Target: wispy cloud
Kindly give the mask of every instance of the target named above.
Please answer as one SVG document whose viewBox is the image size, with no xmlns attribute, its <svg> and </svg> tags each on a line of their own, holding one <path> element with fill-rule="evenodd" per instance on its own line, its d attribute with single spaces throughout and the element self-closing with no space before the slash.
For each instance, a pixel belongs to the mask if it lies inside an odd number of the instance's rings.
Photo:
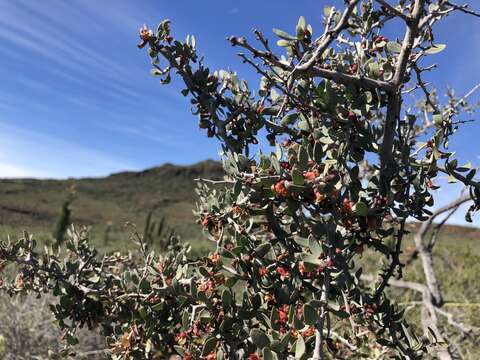
<svg viewBox="0 0 480 360">
<path fill-rule="evenodd" d="M 44 4 L 29 2 L 25 10 L 20 7 L 12 7 L 7 11 L 0 15 L 0 36 L 12 46 L 20 46 L 55 63 L 59 67 L 68 71 L 73 78 L 88 78 L 90 84 L 99 86 L 124 97 L 137 97 L 139 92 L 133 85 L 132 67 L 128 68 L 113 59 L 102 54 L 93 47 L 81 42 L 81 36 L 85 36 L 85 30 L 92 31 L 85 28 L 84 24 L 75 25 L 75 21 L 67 27 L 58 22 L 63 16 L 57 16 L 45 22 L 45 18 L 56 12 L 54 7 L 45 7 Z M 110 43 L 109 39 L 102 37 L 101 31 L 94 38 L 99 43 L 93 44 L 97 47 L 108 47 Z M 27 22 L 29 26 L 21 26 Z"/>
<path fill-rule="evenodd" d="M 23 129 L 0 122 L 0 141 L 2 145 L 2 153 L 0 153 L 0 177 L 25 176 L 47 178 L 63 178 L 73 176 L 102 176 L 123 169 L 136 169 L 130 161 L 112 156 L 91 147 L 82 146 L 74 142 L 49 135 Z"/>
<path fill-rule="evenodd" d="M 3 178 L 26 178 L 34 176 L 34 175 L 31 171 L 6 162 L 0 161 L 0 177 Z"/>
</svg>

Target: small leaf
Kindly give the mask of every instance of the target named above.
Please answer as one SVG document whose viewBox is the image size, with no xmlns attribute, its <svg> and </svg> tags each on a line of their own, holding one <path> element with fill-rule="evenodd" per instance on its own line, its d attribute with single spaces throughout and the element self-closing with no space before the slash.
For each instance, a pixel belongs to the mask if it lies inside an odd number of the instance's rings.
<svg viewBox="0 0 480 360">
<path fill-rule="evenodd" d="M 306 26 L 306 21 L 304 17 L 305 16 L 300 16 L 300 17 L 297 24 L 297 28 L 299 28 L 304 29 Z"/>
<path fill-rule="evenodd" d="M 288 114 L 283 117 L 281 121 L 281 125 L 284 126 L 290 125 L 298 119 L 298 114 L 296 113 L 291 113 L 293 114 Z"/>
<path fill-rule="evenodd" d="M 315 142 L 314 148 L 313 151 L 313 156 L 316 163 L 319 164 L 322 162 L 323 153 L 322 144 L 319 142 Z"/>
<path fill-rule="evenodd" d="M 296 169 L 293 169 L 292 173 L 292 177 L 294 184 L 300 186 L 304 185 L 304 178 L 300 171 Z"/>
<path fill-rule="evenodd" d="M 361 202 L 359 202 L 355 204 L 354 209 L 355 213 L 359 216 L 367 216 L 368 214 L 368 207 L 365 203 Z"/>
<path fill-rule="evenodd" d="M 288 40 L 297 40 L 297 38 L 279 29 L 274 28 L 273 31 L 276 35 L 283 39 Z"/>
<path fill-rule="evenodd" d="M 298 162 L 300 167 L 305 169 L 308 163 L 308 153 L 304 145 L 299 148 L 298 157 Z"/>
<path fill-rule="evenodd" d="M 388 42 L 386 46 L 388 51 L 394 53 L 400 53 L 401 51 L 401 45 L 397 42 Z"/>
<path fill-rule="evenodd" d="M 325 17 L 329 17 L 331 12 L 333 9 L 333 7 L 329 6 L 325 6 L 323 10 L 323 12 Z"/>
<path fill-rule="evenodd" d="M 298 38 L 302 39 L 304 38 L 306 23 L 305 18 L 302 16 L 301 16 L 298 21 L 296 29 L 297 36 Z"/>
<path fill-rule="evenodd" d="M 263 351 L 263 359 L 266 360 L 273 360 L 273 356 L 271 350 L 267 348 L 264 348 Z"/>
<path fill-rule="evenodd" d="M 295 351 L 295 359 L 301 359 L 302 357 L 305 353 L 306 349 L 305 342 L 302 336 L 300 335 L 297 340 L 296 342 Z"/>
<path fill-rule="evenodd" d="M 271 244 L 269 243 L 265 243 L 260 245 L 256 248 L 255 249 L 255 253 L 258 258 L 262 258 L 269 252 L 271 248 Z"/>
<path fill-rule="evenodd" d="M 227 306 L 233 304 L 233 297 L 231 293 L 228 289 L 225 289 L 222 294 L 222 302 L 223 306 Z"/>
<path fill-rule="evenodd" d="M 258 329 L 252 329 L 250 332 L 250 336 L 252 340 L 252 341 L 258 348 L 262 349 L 269 346 L 270 344 L 270 340 L 266 334 L 262 331 Z"/>
<path fill-rule="evenodd" d="M 433 113 L 432 119 L 435 125 L 440 126 L 443 122 L 443 118 L 442 114 L 436 113 L 434 115 Z"/>
<path fill-rule="evenodd" d="M 425 53 L 430 54 L 435 54 L 439 53 L 445 49 L 446 47 L 446 45 L 444 44 L 436 44 L 429 48 L 430 49 L 425 50 Z"/>
<path fill-rule="evenodd" d="M 215 348 L 217 344 L 217 339 L 214 337 L 209 337 L 205 342 L 204 346 L 202 350 L 202 356 L 205 356 L 212 352 Z"/>
<path fill-rule="evenodd" d="M 278 45 L 276 46 L 283 47 L 288 47 L 292 45 L 292 42 L 287 40 L 281 39 L 279 40 L 278 40 L 276 44 Z"/>
<path fill-rule="evenodd" d="M 449 175 L 447 180 L 449 184 L 450 183 L 457 183 L 458 181 L 453 175 Z"/>
<path fill-rule="evenodd" d="M 301 120 L 298 124 L 298 128 L 303 131 L 309 131 L 310 129 L 310 128 L 309 124 L 307 120 Z"/>
<path fill-rule="evenodd" d="M 305 323 L 309 325 L 313 325 L 318 321 L 318 317 L 319 317 L 317 312 L 313 306 L 309 304 L 305 304 L 304 307 L 303 312 L 304 310 L 304 319 Z"/>
</svg>

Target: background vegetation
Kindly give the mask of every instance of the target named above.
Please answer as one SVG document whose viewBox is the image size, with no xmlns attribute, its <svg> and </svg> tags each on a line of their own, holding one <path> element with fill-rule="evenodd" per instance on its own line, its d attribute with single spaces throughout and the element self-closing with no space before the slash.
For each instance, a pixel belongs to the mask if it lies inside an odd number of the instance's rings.
<svg viewBox="0 0 480 360">
<path fill-rule="evenodd" d="M 72 212 L 70 222 L 91 227 L 91 240 L 103 251 L 118 251 L 135 247 L 130 238 L 131 230 L 123 225 L 130 220 L 143 232 L 149 213 L 152 218 L 151 223 L 159 223 L 165 218 L 165 228 L 171 228 L 192 246 L 193 251 L 199 254 L 206 254 L 212 245 L 203 234 L 192 213 L 196 199 L 194 191 L 196 178 L 222 178 L 223 172 L 220 162 L 207 161 L 189 166 L 178 166 L 167 164 L 140 172 L 119 173 L 103 178 L 56 180 L 24 179 L 0 179 L 0 211 L 2 222 L 0 226 L 0 236 L 20 237 L 24 229 L 34 232 L 38 241 L 50 243 L 64 203 L 74 187 L 76 196 L 71 206 Z M 455 317 L 476 328 L 480 328 L 480 283 L 477 275 L 480 271 L 480 229 L 474 227 L 450 226 L 443 227 L 434 251 L 435 269 L 442 285 L 447 308 Z M 48 307 L 53 298 L 46 296 L 39 299 L 32 295 L 22 298 L 0 297 L 0 357 L 6 360 L 49 359 L 48 349 L 58 350 L 62 347 L 61 336 Z M 94 331 L 81 331 L 80 342 L 76 349 L 77 358 L 102 359 L 108 358 L 100 349 L 106 347 L 105 340 Z M 407 316 L 420 332 L 419 322 L 421 297 L 416 292 L 400 289 L 390 289 L 407 310 Z M 475 359 L 480 350 L 478 336 L 471 336 L 463 346 L 465 359 Z M 418 260 L 414 260 L 407 268 L 405 280 L 423 282 L 423 271 Z M 378 256 L 374 253 L 366 251 L 361 261 L 366 272 L 378 267 Z M 406 260 L 415 249 L 411 235 L 404 242 L 402 260 Z M 410 227 L 413 232 L 417 226 L 411 223 Z M 153 242 L 154 248 L 161 246 Z M 111 231 L 106 235 L 109 226 Z"/>
</svg>

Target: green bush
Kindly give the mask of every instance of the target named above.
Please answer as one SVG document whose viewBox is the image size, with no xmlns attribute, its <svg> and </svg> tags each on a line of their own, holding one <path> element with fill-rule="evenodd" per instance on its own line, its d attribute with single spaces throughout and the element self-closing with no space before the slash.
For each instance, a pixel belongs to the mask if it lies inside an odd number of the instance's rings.
<svg viewBox="0 0 480 360">
<path fill-rule="evenodd" d="M 254 30 L 258 48 L 243 37 L 229 37 L 230 43 L 244 51 L 238 55 L 258 73 L 260 86 L 256 91 L 233 71 L 210 71 L 197 51 L 195 36 L 182 41 L 172 37 L 169 20 L 162 21 L 155 32 L 143 26 L 139 48 L 147 47 L 154 73 L 166 85 L 175 73 L 185 84 L 183 95 L 189 98 L 200 127 L 221 143 L 225 180 L 199 182 L 197 219 L 217 248 L 208 257 L 195 257 L 172 236 L 160 256 L 149 250 L 148 237 L 133 233 L 139 253 L 100 255 L 89 243 L 87 232 L 71 228 L 64 247 L 37 252 L 32 236 L 0 246 L 0 259 L 18 266 L 17 276 L 2 286 L 7 293 L 50 292 L 60 300 L 50 307 L 65 335 L 66 349 L 59 353 L 67 357 L 70 346 L 77 345 L 77 328 L 100 329 L 108 342 L 112 359 L 162 359 L 175 354 L 185 359 L 288 359 L 371 358 L 420 359 L 433 352 L 443 359 L 452 358 L 453 350 L 440 344 L 448 339 L 434 325 L 435 310 L 425 313 L 435 328 L 424 327 L 424 335 L 416 334 L 405 320 L 404 310 L 393 302 L 385 291 L 389 284 L 403 284 L 401 254 L 408 217 L 428 223 L 439 173 L 466 185 L 470 190 L 468 220 L 479 207 L 480 188 L 475 169 L 459 165 L 447 145 L 461 122 L 463 112 L 472 110 L 465 98 L 457 99 L 452 94 L 443 106 L 421 79 L 425 69 L 419 65 L 446 46 L 433 43 L 432 26 L 453 11 L 466 11 L 445 1 L 416 0 L 393 7 L 384 1 L 350 0 L 342 12 L 327 6 L 324 11 L 324 27 L 317 36 L 302 16 L 292 34 L 275 28 L 280 55 L 260 31 Z M 427 285 L 419 286 L 425 303 L 439 309 L 443 300 L 427 280 Z M 383 261 L 364 276 L 359 259 L 366 248 Z M 387 39 L 382 34 L 395 21 L 404 25 L 404 40 Z M 424 95 L 424 100 L 412 105 L 404 98 L 405 91 Z M 422 259 L 429 254 L 419 248 Z"/>
</svg>

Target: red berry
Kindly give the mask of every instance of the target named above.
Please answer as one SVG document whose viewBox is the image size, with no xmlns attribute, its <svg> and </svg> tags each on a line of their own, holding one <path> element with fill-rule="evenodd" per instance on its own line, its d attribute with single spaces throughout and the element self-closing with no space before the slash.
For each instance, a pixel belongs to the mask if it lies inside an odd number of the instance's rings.
<svg viewBox="0 0 480 360">
<path fill-rule="evenodd" d="M 276 270 L 279 275 L 284 278 L 286 278 L 290 275 L 289 274 L 288 270 L 281 266 L 278 266 Z"/>
</svg>

